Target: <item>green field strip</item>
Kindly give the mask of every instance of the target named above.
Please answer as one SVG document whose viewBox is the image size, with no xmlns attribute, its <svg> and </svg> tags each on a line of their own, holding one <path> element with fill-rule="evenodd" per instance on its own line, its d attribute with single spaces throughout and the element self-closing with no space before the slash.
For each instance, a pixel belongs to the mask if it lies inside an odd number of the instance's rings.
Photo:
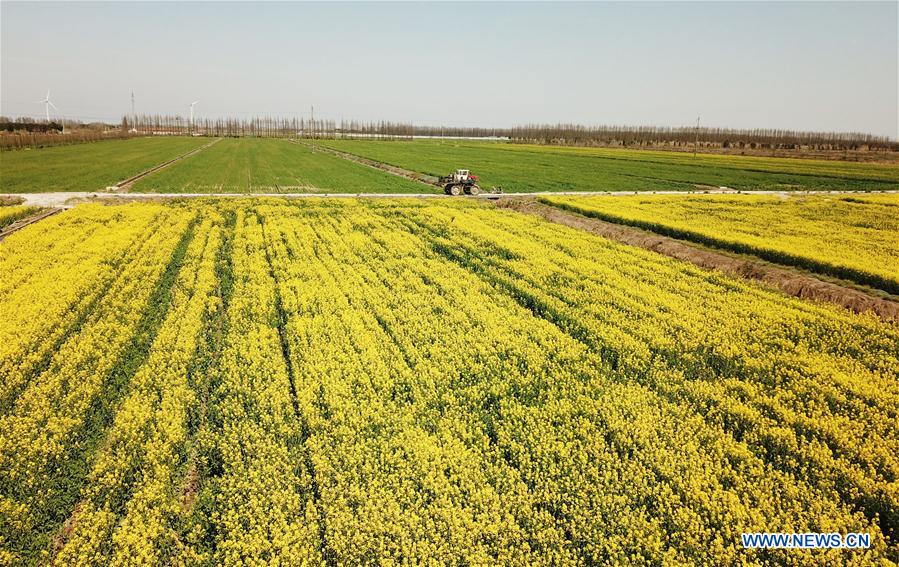
<svg viewBox="0 0 899 567">
<path fill-rule="evenodd" d="M 208 143 L 208 139 L 193 137 L 146 137 L 126 140 L 113 140 L 94 143 L 52 147 L 33 150 L 0 151 L 0 192 L 19 193 L 89 191 L 99 191 L 150 168 Z"/>
<path fill-rule="evenodd" d="M 471 169 L 480 176 L 482 187 L 500 186 L 507 192 L 565 191 L 640 191 L 692 189 L 712 186 L 746 190 L 874 190 L 899 189 L 899 167 L 880 164 L 855 164 L 810 160 L 764 160 L 739 156 L 702 156 L 696 159 L 671 152 L 639 152 L 631 150 L 603 150 L 519 145 L 491 142 L 323 140 L 323 145 L 358 156 L 429 175 L 442 176 L 458 168 Z"/>
<path fill-rule="evenodd" d="M 137 181 L 132 187 L 133 192 L 191 193 L 418 193 L 423 189 L 420 184 L 342 159 L 328 152 L 314 152 L 310 148 L 279 139 L 244 139 L 226 138 L 214 146 Z"/>
<path fill-rule="evenodd" d="M 127 190 L 138 180 L 154 173 L 159 170 L 169 166 L 169 165 L 178 161 L 189 157 L 208 148 L 221 140 L 221 138 L 214 138 L 213 140 L 197 148 L 192 149 L 184 154 L 175 157 L 167 161 L 157 165 L 145 171 L 139 173 L 119 182 L 114 186 L 116 190 Z"/>
<path fill-rule="evenodd" d="M 675 151 L 641 150 L 618 148 L 600 148 L 507 144 L 504 149 L 515 152 L 555 153 L 563 155 L 576 155 L 660 164 L 681 164 L 701 167 L 705 166 L 765 173 L 791 173 L 821 177 L 844 178 L 899 183 L 899 164 L 891 163 L 842 161 L 838 159 L 819 159 L 788 157 L 767 157 L 724 154 L 693 154 L 689 152 Z"/>
</svg>

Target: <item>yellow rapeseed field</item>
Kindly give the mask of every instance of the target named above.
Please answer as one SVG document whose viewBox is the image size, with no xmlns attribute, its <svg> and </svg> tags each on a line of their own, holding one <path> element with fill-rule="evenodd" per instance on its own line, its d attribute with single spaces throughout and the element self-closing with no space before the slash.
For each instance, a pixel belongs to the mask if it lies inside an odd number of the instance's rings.
<svg viewBox="0 0 899 567">
<path fill-rule="evenodd" d="M 812 303 L 532 217 L 467 201 L 266 200 L 199 201 L 115 206 L 83 205 L 13 234 L 0 247 L 0 564 L 112 565 L 242 565 L 473 564 L 477 565 L 890 564 L 899 557 L 899 327 L 876 318 Z M 872 534 L 869 550 L 743 550 L 742 532 L 859 532 Z"/>
<path fill-rule="evenodd" d="M 633 225 L 676 237 L 759 256 L 775 262 L 794 265 L 899 294 L 899 193 L 869 194 L 863 193 L 855 195 L 689 195 L 595 196 L 586 197 L 559 196 L 541 197 L 543 202 L 609 221 Z"/>
</svg>

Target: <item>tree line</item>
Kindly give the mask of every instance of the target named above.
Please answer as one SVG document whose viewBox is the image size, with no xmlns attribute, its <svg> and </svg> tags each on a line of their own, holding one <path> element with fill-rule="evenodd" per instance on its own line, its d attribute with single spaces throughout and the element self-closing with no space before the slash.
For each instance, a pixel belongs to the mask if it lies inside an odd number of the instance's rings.
<svg viewBox="0 0 899 567">
<path fill-rule="evenodd" d="M 116 126 L 98 122 L 84 123 L 76 120 L 62 119 L 48 122 L 44 120 L 36 120 L 29 118 L 11 118 L 4 116 L 0 116 L 0 150 L 47 147 L 130 137 L 134 135 Z"/>
<path fill-rule="evenodd" d="M 120 129 L 146 135 L 191 135 L 225 137 L 303 137 L 318 133 L 324 136 L 331 135 L 340 128 L 333 120 L 312 120 L 305 118 L 256 117 L 247 119 L 231 118 L 197 118 L 192 122 L 187 118 L 176 115 L 139 115 L 123 117 Z"/>
<path fill-rule="evenodd" d="M 796 150 L 801 149 L 830 150 L 899 150 L 899 144 L 887 137 L 858 132 L 812 132 L 777 129 L 744 129 L 697 127 L 615 126 L 587 126 L 568 124 L 561 124 L 556 126 L 540 125 L 516 126 L 510 130 L 510 138 L 519 141 L 544 144 L 589 145 L 654 146 L 690 147 L 695 144 L 705 148 L 772 149 Z"/>
<path fill-rule="evenodd" d="M 143 115 L 123 118 L 122 127 L 144 134 L 187 134 L 217 136 L 300 137 L 363 137 L 386 138 L 439 137 L 502 138 L 517 142 L 568 145 L 610 145 L 630 147 L 690 147 L 697 145 L 702 148 L 854 150 L 899 150 L 899 143 L 886 137 L 859 132 L 811 132 L 777 129 L 742 129 L 698 127 L 616 126 L 587 126 L 571 124 L 541 125 L 524 125 L 507 128 L 414 125 L 400 122 L 295 118 L 257 117 L 245 119 L 233 118 L 197 119 L 191 124 L 188 118 L 166 115 Z"/>
<path fill-rule="evenodd" d="M 408 139 L 416 137 L 497 138 L 523 143 L 595 146 L 609 146 L 684 149 L 696 147 L 702 150 L 856 150 L 899 151 L 899 142 L 887 137 L 858 132 L 811 132 L 777 129 L 743 129 L 698 127 L 618 126 L 588 126 L 573 124 L 533 124 L 502 128 L 459 126 L 422 126 L 402 122 L 318 119 L 304 117 L 198 118 L 191 122 L 189 118 L 177 115 L 136 115 L 123 117 L 118 126 L 99 123 L 83 124 L 66 121 L 66 139 L 72 142 L 138 135 L 189 135 L 227 137 L 291 137 L 310 138 L 367 137 L 383 139 Z M 0 134 L 0 148 L 18 147 L 64 143 L 52 123 L 0 117 L 0 132 L 6 122 L 13 131 L 12 135 Z"/>
<path fill-rule="evenodd" d="M 62 132 L 63 128 L 62 124 L 54 121 L 48 122 L 39 122 L 11 121 L 0 117 L 0 131 L 9 132 L 58 132 Z"/>
</svg>

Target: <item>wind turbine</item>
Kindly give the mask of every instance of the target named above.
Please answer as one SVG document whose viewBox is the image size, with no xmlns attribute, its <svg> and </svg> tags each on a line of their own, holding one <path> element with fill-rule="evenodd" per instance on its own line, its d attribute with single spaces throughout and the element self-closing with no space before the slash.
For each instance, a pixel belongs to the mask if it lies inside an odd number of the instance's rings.
<svg viewBox="0 0 899 567">
<path fill-rule="evenodd" d="M 45 105 L 45 110 L 46 120 L 49 125 L 50 119 L 49 108 L 52 106 L 58 113 L 59 109 L 50 100 L 50 91 L 49 88 L 45 99 L 40 100 L 35 103 L 41 103 Z"/>
<path fill-rule="evenodd" d="M 199 103 L 201 101 L 198 100 L 194 101 L 190 104 L 190 125 L 191 129 L 193 128 L 194 120 L 194 109 L 195 105 Z"/>
</svg>

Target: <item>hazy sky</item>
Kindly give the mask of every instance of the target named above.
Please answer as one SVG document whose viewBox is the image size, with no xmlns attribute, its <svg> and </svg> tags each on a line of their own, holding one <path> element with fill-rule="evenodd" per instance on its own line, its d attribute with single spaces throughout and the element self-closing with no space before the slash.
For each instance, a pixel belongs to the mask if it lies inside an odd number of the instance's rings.
<svg viewBox="0 0 899 567">
<path fill-rule="evenodd" d="M 199 98 L 198 116 L 306 115 L 312 103 L 319 117 L 406 121 L 422 124 L 505 126 L 524 123 L 571 122 L 587 124 L 686 125 L 701 113 L 703 125 L 869 132 L 899 138 L 897 67 L 899 40 L 897 2 L 707 3 L 331 3 L 181 3 L 22 3 L 0 2 L 0 114 L 41 116 L 44 108 L 35 102 L 49 90 L 62 114 L 71 118 L 117 120 L 130 111 L 130 92 L 134 90 L 138 113 L 187 113 L 188 103 Z"/>
</svg>

